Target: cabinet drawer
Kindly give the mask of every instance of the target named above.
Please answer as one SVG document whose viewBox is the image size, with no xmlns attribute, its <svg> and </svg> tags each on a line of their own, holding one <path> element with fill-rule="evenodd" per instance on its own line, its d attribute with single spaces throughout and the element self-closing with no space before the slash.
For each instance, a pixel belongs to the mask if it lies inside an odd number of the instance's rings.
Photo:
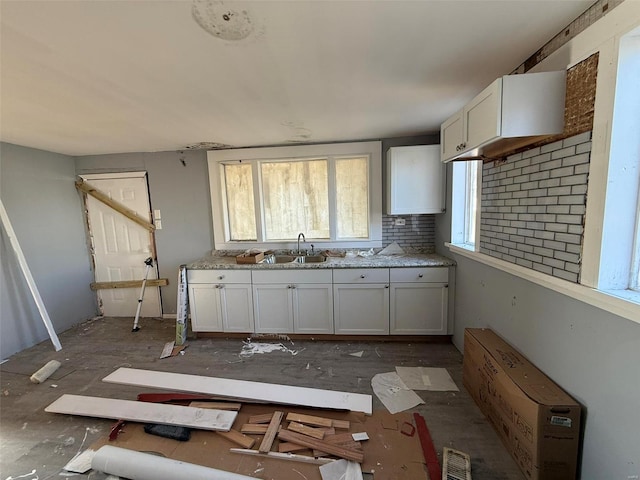
<svg viewBox="0 0 640 480">
<path fill-rule="evenodd" d="M 343 284 L 346 283 L 351 284 L 374 283 L 385 283 L 389 282 L 389 268 L 372 268 L 370 269 L 335 269 L 333 272 L 333 283 Z"/>
<path fill-rule="evenodd" d="M 301 283 L 332 283 L 332 274 L 330 269 L 323 269 L 321 270 L 254 270 L 252 274 L 253 284 L 264 284 Z"/>
<path fill-rule="evenodd" d="M 218 284 L 223 283 L 251 283 L 251 270 L 236 270 L 226 269 L 224 270 L 187 270 L 187 281 L 189 284 L 198 283 L 214 283 Z"/>
<path fill-rule="evenodd" d="M 418 283 L 427 282 L 448 283 L 448 267 L 417 267 L 415 268 L 390 268 L 390 282 Z"/>
</svg>

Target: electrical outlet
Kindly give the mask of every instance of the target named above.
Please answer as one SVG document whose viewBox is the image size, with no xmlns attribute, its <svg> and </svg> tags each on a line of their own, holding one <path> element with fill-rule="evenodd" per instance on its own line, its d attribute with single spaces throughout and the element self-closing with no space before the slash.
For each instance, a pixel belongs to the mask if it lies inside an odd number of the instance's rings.
<svg viewBox="0 0 640 480">
<path fill-rule="evenodd" d="M 395 225 L 398 226 L 405 226 L 406 224 L 406 220 L 403 218 L 396 218 L 395 221 Z"/>
<path fill-rule="evenodd" d="M 156 220 L 160 220 L 161 218 L 161 211 L 158 209 L 154 209 L 154 219 Z"/>
<path fill-rule="evenodd" d="M 162 221 L 158 219 L 156 221 L 155 219 L 155 224 L 156 230 L 161 230 L 162 228 Z"/>
</svg>

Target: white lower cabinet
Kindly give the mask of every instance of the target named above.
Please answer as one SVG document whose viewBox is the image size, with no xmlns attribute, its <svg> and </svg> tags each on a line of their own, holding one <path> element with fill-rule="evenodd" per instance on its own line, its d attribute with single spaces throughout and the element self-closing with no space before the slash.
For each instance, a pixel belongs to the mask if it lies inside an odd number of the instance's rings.
<svg viewBox="0 0 640 480">
<path fill-rule="evenodd" d="M 391 269 L 390 276 L 391 295 L 390 308 L 390 333 L 394 335 L 447 335 L 448 278 L 448 268 L 402 268 L 400 269 Z"/>
<path fill-rule="evenodd" d="M 335 333 L 339 334 L 362 335 L 389 335 L 389 269 L 383 268 L 377 269 L 354 269 L 334 270 L 334 286 L 333 284 Z"/>
<path fill-rule="evenodd" d="M 193 270 L 188 272 L 188 288 L 192 330 L 198 332 L 254 332 L 253 302 L 251 283 L 251 272 L 247 270 L 240 271 L 222 270 Z"/>
<path fill-rule="evenodd" d="M 253 286 L 255 329 L 256 333 L 291 333 L 314 334 L 334 334 L 333 321 L 333 312 L 332 277 L 331 270 L 292 270 L 264 271 L 253 271 Z"/>
<path fill-rule="evenodd" d="M 247 270 L 191 270 L 187 272 L 192 328 L 194 332 L 236 332 L 365 335 L 447 335 L 449 267 L 417 267 L 413 268 L 315 269 Z"/>
</svg>

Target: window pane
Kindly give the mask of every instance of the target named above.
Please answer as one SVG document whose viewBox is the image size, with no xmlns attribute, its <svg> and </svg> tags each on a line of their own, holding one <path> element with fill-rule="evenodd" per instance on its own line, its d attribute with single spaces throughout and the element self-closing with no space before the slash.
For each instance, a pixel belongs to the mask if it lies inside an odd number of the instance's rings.
<svg viewBox="0 0 640 480">
<path fill-rule="evenodd" d="M 236 164 L 232 165 L 224 165 L 224 176 L 226 185 L 227 203 L 227 211 L 229 220 L 230 240 L 238 241 L 251 240 L 257 240 L 255 209 L 253 190 L 252 173 L 252 169 L 250 164 Z"/>
<path fill-rule="evenodd" d="M 303 232 L 307 238 L 326 239 L 330 237 L 329 226 L 328 181 L 328 163 L 326 159 L 318 160 L 261 163 L 262 189 L 264 213 L 264 224 L 266 240 L 270 241 L 279 240 L 290 240 L 297 239 L 299 233 Z"/>
<path fill-rule="evenodd" d="M 368 158 L 364 157 L 336 159 L 336 169 L 337 237 L 345 239 L 355 239 L 368 238 L 369 216 L 368 207 L 369 203 L 368 186 Z"/>
<path fill-rule="evenodd" d="M 474 161 L 466 163 L 467 173 L 467 178 L 466 183 L 467 189 L 465 211 L 465 222 L 464 243 L 471 245 L 475 245 L 476 240 L 475 235 L 476 230 L 477 208 L 477 201 L 478 161 Z"/>
</svg>

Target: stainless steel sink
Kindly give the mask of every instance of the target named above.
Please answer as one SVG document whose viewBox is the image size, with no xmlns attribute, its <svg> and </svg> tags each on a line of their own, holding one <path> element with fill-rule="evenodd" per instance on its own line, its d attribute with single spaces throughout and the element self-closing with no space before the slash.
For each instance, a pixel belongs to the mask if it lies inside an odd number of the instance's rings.
<svg viewBox="0 0 640 480">
<path fill-rule="evenodd" d="M 298 256 L 295 260 L 299 263 L 322 263 L 326 261 L 327 257 L 323 255 L 308 255 L 304 256 Z"/>
<path fill-rule="evenodd" d="M 302 255 L 298 256 L 288 255 L 268 255 L 263 261 L 263 263 L 275 264 L 294 263 L 304 264 L 305 263 L 322 263 L 326 261 L 327 257 L 323 255 Z"/>
</svg>

